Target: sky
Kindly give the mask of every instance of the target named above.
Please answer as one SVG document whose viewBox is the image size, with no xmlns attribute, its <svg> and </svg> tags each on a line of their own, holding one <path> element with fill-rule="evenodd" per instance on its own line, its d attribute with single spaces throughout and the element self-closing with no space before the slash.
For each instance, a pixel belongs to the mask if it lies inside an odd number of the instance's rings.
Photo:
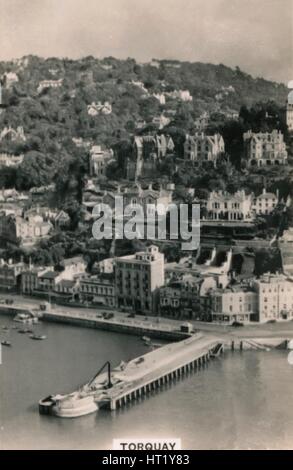
<svg viewBox="0 0 293 470">
<path fill-rule="evenodd" d="M 31 54 L 47 57 L 59 57 L 78 58 L 90 55 L 97 57 L 113 56 L 119 58 L 133 57 L 140 62 L 146 62 L 154 58 L 221 63 L 233 67 L 237 66 L 256 77 L 261 77 L 287 83 L 293 76 L 293 0 L 0 0 L 0 60 L 7 60 Z"/>
</svg>

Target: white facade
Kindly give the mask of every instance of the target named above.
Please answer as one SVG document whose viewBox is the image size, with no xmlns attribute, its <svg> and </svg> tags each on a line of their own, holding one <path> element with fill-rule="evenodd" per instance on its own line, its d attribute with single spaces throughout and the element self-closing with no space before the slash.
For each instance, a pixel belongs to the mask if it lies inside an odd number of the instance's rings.
<svg viewBox="0 0 293 470">
<path fill-rule="evenodd" d="M 277 274 L 269 274 L 264 275 L 258 280 L 255 281 L 255 285 L 258 295 L 258 299 L 259 321 L 262 323 L 272 320 L 287 320 L 293 318 L 293 281 L 283 275 Z"/>
<path fill-rule="evenodd" d="M 59 79 L 57 80 L 44 80 L 40 82 L 39 83 L 37 90 L 38 93 L 41 93 L 44 89 L 51 88 L 58 88 L 62 86 L 63 80 L 64 79 Z"/>
<path fill-rule="evenodd" d="M 212 320 L 218 322 L 234 323 L 234 321 L 241 322 L 248 322 L 252 319 L 256 318 L 258 310 L 258 296 L 256 292 L 251 289 L 248 289 L 240 286 L 223 289 L 217 289 L 211 293 L 212 301 L 212 306 L 211 310 L 212 314 Z"/>
<path fill-rule="evenodd" d="M 146 252 L 139 252 L 133 255 L 116 258 L 115 263 L 115 280 L 118 305 L 128 307 L 141 312 L 152 313 L 154 306 L 154 299 L 153 295 L 156 289 L 164 285 L 164 255 L 160 252 L 156 246 L 149 246 Z"/>
<path fill-rule="evenodd" d="M 266 192 L 265 188 L 262 194 L 254 198 L 253 203 L 253 211 L 254 211 L 256 215 L 267 215 L 271 213 L 276 207 L 278 203 L 278 195 L 270 192 Z"/>
<path fill-rule="evenodd" d="M 34 244 L 39 240 L 48 236 L 49 233 L 52 228 L 52 224 L 49 222 L 45 222 L 41 216 L 37 215 L 38 216 L 34 216 L 28 217 L 28 221 L 18 216 L 16 219 L 15 225 L 16 229 L 16 237 L 20 238 L 23 244 Z"/>
<path fill-rule="evenodd" d="M 88 114 L 91 116 L 96 116 L 100 114 L 108 115 L 112 113 L 112 105 L 107 101 L 103 103 L 99 102 L 97 103 L 93 102 L 89 105 L 87 106 Z"/>
<path fill-rule="evenodd" d="M 199 165 L 203 163 L 212 162 L 216 166 L 217 159 L 221 154 L 225 152 L 225 146 L 223 138 L 220 134 L 215 134 L 211 136 L 207 135 L 203 133 L 196 133 L 194 136 L 188 135 L 187 134 L 186 139 L 184 146 L 184 158 L 195 163 Z"/>
<path fill-rule="evenodd" d="M 101 146 L 97 145 L 94 145 L 90 150 L 90 175 L 95 176 L 104 176 L 106 171 L 106 168 L 109 162 L 113 157 L 113 152 L 110 150 L 102 150 Z"/>
<path fill-rule="evenodd" d="M 165 105 L 166 103 L 165 95 L 162 93 L 154 93 L 152 96 L 158 100 L 161 105 Z"/>
<path fill-rule="evenodd" d="M 246 195 L 244 190 L 238 191 L 232 195 L 226 192 L 220 191 L 212 191 L 209 195 L 207 205 L 208 217 L 214 220 L 224 220 L 233 221 L 237 220 L 244 221 L 248 221 L 252 219 L 252 195 Z"/>
<path fill-rule="evenodd" d="M 180 100 L 184 102 L 190 102 L 194 99 L 193 98 L 190 93 L 189 90 L 175 90 L 172 92 L 170 92 L 164 93 L 171 98 Z"/>
<path fill-rule="evenodd" d="M 8 88 L 12 86 L 13 84 L 18 82 L 20 80 L 15 72 L 5 72 L 3 76 L 5 86 Z"/>
<path fill-rule="evenodd" d="M 287 104 L 286 117 L 286 121 L 288 129 L 291 132 L 293 132 L 293 103 L 288 102 Z"/>
<path fill-rule="evenodd" d="M 283 135 L 279 130 L 275 130 L 271 133 L 254 133 L 251 131 L 246 132 L 243 136 L 246 156 L 248 166 L 261 166 L 286 164 L 288 156 L 284 140 Z"/>
<path fill-rule="evenodd" d="M 10 126 L 9 127 L 5 127 L 0 133 L 0 140 L 1 142 L 7 140 L 12 142 L 17 141 L 26 141 L 26 139 L 23 127 L 19 126 L 15 129 Z"/>
<path fill-rule="evenodd" d="M 0 156 L 0 166 L 11 167 L 16 167 L 20 165 L 23 162 L 24 156 L 23 154 L 19 155 L 14 155 L 3 153 L 1 153 Z"/>
<path fill-rule="evenodd" d="M 166 126 L 171 122 L 171 119 L 167 117 L 162 114 L 159 116 L 157 116 L 152 119 L 152 122 L 160 127 L 159 128 L 159 129 L 163 129 Z"/>
<path fill-rule="evenodd" d="M 79 297 L 83 300 L 89 301 L 109 307 L 114 308 L 116 305 L 116 299 L 114 281 L 113 277 L 107 277 L 102 275 L 94 276 L 90 276 L 84 273 L 79 279 L 79 288 L 78 286 Z"/>
</svg>

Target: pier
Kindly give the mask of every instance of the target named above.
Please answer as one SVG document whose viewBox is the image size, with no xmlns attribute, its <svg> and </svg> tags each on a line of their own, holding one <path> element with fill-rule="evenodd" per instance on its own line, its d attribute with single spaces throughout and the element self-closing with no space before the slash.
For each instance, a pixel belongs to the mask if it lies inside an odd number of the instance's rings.
<svg viewBox="0 0 293 470">
<path fill-rule="evenodd" d="M 177 380 L 205 366 L 210 359 L 222 353 L 224 345 L 221 339 L 214 336 L 205 336 L 199 333 L 177 342 L 168 344 L 136 358 L 126 363 L 123 362 L 113 370 L 108 360 L 91 380 L 74 392 L 67 394 L 50 395 L 39 401 L 39 414 L 49 414 L 65 418 L 77 417 L 96 412 L 99 408 L 105 408 L 112 411 L 134 402 L 156 390 L 163 388 L 169 383 Z"/>
<path fill-rule="evenodd" d="M 169 344 L 146 354 L 129 362 L 126 366 L 124 370 L 118 371 L 114 369 L 112 376 L 120 380 L 117 384 L 107 390 L 107 396 L 99 403 L 99 407 L 105 407 L 111 410 L 114 410 L 141 398 L 171 382 L 199 369 L 205 365 L 211 358 L 220 354 L 223 350 L 223 344 L 219 338 L 199 335 L 194 335 L 189 338 L 176 343 Z"/>
</svg>

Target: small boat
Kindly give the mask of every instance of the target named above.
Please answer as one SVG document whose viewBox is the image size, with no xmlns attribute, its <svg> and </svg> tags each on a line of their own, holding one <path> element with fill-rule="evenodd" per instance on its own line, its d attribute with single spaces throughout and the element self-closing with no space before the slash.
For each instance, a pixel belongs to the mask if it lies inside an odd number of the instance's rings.
<svg viewBox="0 0 293 470">
<path fill-rule="evenodd" d="M 44 340 L 48 337 L 45 335 L 40 335 L 34 334 L 30 334 L 30 336 L 28 336 L 32 339 L 37 340 Z"/>
<path fill-rule="evenodd" d="M 32 334 L 34 333 L 33 329 L 27 328 L 22 328 L 24 329 L 20 329 L 19 328 L 18 333 L 25 334 Z"/>
<path fill-rule="evenodd" d="M 5 325 L 1 327 L 3 328 L 1 329 L 5 330 L 9 330 L 9 327 Z"/>
<path fill-rule="evenodd" d="M 1 345 L 9 347 L 11 346 L 11 343 L 8 341 L 1 341 Z"/>
<path fill-rule="evenodd" d="M 36 323 L 38 322 L 38 318 L 29 314 L 24 313 L 20 313 L 16 315 L 13 320 L 17 322 L 31 324 Z"/>
<path fill-rule="evenodd" d="M 148 343 L 152 340 L 148 337 L 146 336 L 144 336 L 142 337 L 142 341 L 143 341 L 147 343 Z"/>
</svg>

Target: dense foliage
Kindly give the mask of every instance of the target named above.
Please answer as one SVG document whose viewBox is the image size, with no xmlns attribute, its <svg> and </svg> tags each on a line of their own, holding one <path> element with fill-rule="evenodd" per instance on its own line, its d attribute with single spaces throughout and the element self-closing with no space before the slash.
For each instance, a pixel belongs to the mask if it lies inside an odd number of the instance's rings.
<svg viewBox="0 0 293 470">
<path fill-rule="evenodd" d="M 248 121 L 261 121 L 264 110 L 252 109 L 250 117 L 247 108 L 261 101 L 274 100 L 277 105 L 270 105 L 275 113 L 277 107 L 285 103 L 287 91 L 284 85 L 270 82 L 259 78 L 255 79 L 238 68 L 234 69 L 225 66 L 197 63 L 160 61 L 157 66 L 137 64 L 134 59 L 118 60 L 111 57 L 101 60 L 90 57 L 78 60 L 50 58 L 45 60 L 33 55 L 14 62 L 0 62 L 0 75 L 10 71 L 17 73 L 18 81 L 3 89 L 3 99 L 7 107 L 0 115 L 0 131 L 6 126 L 22 126 L 27 138 L 25 142 L 1 142 L 1 151 L 26 155 L 16 175 L 14 170 L 0 169 L 0 186 L 11 187 L 14 182 L 17 188 L 26 189 L 54 181 L 66 191 L 76 184 L 77 167 L 86 170 L 85 149 L 77 149 L 72 142 L 73 137 L 92 141 L 98 144 L 117 148 L 119 158 L 123 159 L 138 120 L 150 121 L 155 116 L 166 110 L 173 113 L 171 122 L 167 129 L 174 139 L 176 155 L 182 156 L 185 133 L 192 130 L 194 119 L 205 111 L 212 113 L 233 109 L 237 111 L 243 106 L 241 113 L 244 122 L 218 122 L 215 115 L 214 125 L 222 131 L 228 142 L 227 150 L 231 153 L 232 161 L 238 158 L 239 138 L 244 127 L 248 125 Z M 164 106 L 152 94 L 164 92 L 171 92 L 176 89 L 189 90 L 193 98 L 193 102 L 181 102 L 168 97 Z M 107 115 L 101 114 L 94 116 L 88 115 L 87 106 L 98 101 L 112 103 L 112 113 Z M 37 90 L 41 80 L 54 80 L 63 79 L 62 87 Z M 141 87 L 136 83 L 141 81 Z"/>
</svg>

